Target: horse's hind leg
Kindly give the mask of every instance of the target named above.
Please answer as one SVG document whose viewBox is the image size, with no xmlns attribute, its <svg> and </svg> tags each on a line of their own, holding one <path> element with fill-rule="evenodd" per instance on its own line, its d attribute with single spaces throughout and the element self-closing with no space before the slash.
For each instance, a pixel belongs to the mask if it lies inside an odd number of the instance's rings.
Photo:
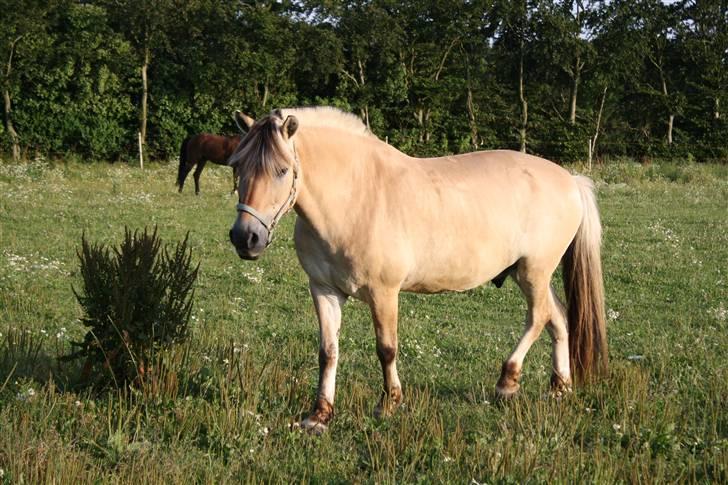
<svg viewBox="0 0 728 485">
<path fill-rule="evenodd" d="M 316 401 L 311 415 L 302 422 L 302 428 L 318 434 L 325 431 L 329 422 L 333 416 L 336 372 L 339 352 L 338 347 L 339 332 L 341 323 L 341 309 L 346 300 L 346 296 L 339 292 L 328 287 L 310 282 L 310 289 L 319 322 L 320 332 L 319 361 L 319 386 Z"/>
<path fill-rule="evenodd" d="M 514 277 L 526 299 L 528 307 L 524 333 L 513 352 L 503 364 L 501 374 L 496 387 L 497 395 L 502 398 L 508 398 L 514 395 L 520 387 L 519 382 L 524 359 L 532 344 L 537 340 L 547 323 L 554 319 L 555 307 L 550 286 L 550 279 L 554 269 L 545 270 L 540 267 L 535 267 L 524 260 L 519 265 Z"/>
<path fill-rule="evenodd" d="M 552 307 L 551 317 L 547 323 L 547 329 L 551 337 L 552 343 L 552 364 L 551 387 L 553 393 L 556 397 L 560 397 L 564 392 L 570 392 L 572 383 L 570 369 L 568 328 L 565 308 L 556 294 L 553 288 L 550 288 Z"/>
<path fill-rule="evenodd" d="M 368 299 L 373 319 L 376 338 L 376 351 L 382 368 L 384 384 L 384 392 L 374 414 L 379 417 L 391 414 L 402 401 L 402 395 L 401 384 L 397 373 L 396 360 L 398 349 L 397 327 L 398 323 L 398 290 L 386 290 L 371 291 Z"/>
<path fill-rule="evenodd" d="M 195 184 L 195 193 L 198 195 L 200 192 L 200 187 L 199 183 L 200 175 L 203 169 L 207 162 L 206 160 L 202 159 L 197 164 L 195 171 L 193 175 Z"/>
<path fill-rule="evenodd" d="M 186 178 L 190 171 L 194 165 L 194 162 L 189 162 L 189 161 L 180 166 L 177 183 L 178 185 L 178 192 L 182 192 Z"/>
</svg>

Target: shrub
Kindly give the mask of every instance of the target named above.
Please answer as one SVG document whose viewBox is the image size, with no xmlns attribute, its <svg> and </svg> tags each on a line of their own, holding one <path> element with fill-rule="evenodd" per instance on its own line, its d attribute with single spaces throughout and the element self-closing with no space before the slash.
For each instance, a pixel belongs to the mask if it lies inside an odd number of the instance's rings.
<svg viewBox="0 0 728 485">
<path fill-rule="evenodd" d="M 125 237 L 120 246 L 111 250 L 100 244 L 90 244 L 84 234 L 78 254 L 83 285 L 82 292 L 73 290 L 84 312 L 82 322 L 89 329 L 82 342 L 71 342 L 76 351 L 62 359 L 67 360 L 86 358 L 82 376 L 87 384 L 101 385 L 112 382 L 119 385 L 133 381 L 142 384 L 151 364 L 159 361 L 158 352 L 186 339 L 194 295 L 193 287 L 200 266 L 192 267 L 191 252 L 188 247 L 188 235 L 170 251 L 168 245 L 163 248 L 156 229 L 150 234 L 146 229 L 142 232 L 125 230 Z M 94 382 L 87 381 L 92 373 L 97 376 Z"/>
</svg>

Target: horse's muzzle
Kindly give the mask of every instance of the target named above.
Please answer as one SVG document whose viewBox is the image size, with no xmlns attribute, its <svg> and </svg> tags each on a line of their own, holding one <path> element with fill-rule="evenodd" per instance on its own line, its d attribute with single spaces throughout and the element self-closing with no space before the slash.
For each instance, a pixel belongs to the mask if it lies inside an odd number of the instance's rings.
<svg viewBox="0 0 728 485">
<path fill-rule="evenodd" d="M 247 260 L 255 260 L 260 256 L 267 246 L 268 238 L 268 232 L 266 228 L 256 220 L 250 218 L 246 220 L 242 220 L 239 218 L 232 227 L 229 233 L 230 241 L 234 246 L 240 258 Z"/>
</svg>

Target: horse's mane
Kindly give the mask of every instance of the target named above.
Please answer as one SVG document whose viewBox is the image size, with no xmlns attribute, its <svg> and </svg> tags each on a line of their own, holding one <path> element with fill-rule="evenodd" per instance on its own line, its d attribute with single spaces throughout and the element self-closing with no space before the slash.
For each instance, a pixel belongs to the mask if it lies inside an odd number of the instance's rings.
<svg viewBox="0 0 728 485">
<path fill-rule="evenodd" d="M 283 172 L 288 166 L 285 155 L 286 151 L 281 139 L 277 134 L 276 122 L 281 122 L 291 115 L 296 116 L 301 127 L 329 127 L 341 129 L 366 136 L 374 136 L 357 116 L 332 107 L 305 107 L 277 110 L 255 123 L 243 140 L 240 149 L 231 157 L 230 164 L 234 166 L 244 159 L 244 164 L 238 167 L 240 174 L 256 174 L 263 173 L 267 176 L 275 176 Z"/>
<path fill-rule="evenodd" d="M 330 127 L 344 130 L 363 135 L 374 136 L 369 130 L 359 117 L 351 113 L 346 112 L 334 107 L 324 106 L 315 106 L 313 107 L 290 108 L 281 110 L 284 118 L 289 115 L 295 115 L 299 122 L 299 126 L 306 127 Z"/>
</svg>

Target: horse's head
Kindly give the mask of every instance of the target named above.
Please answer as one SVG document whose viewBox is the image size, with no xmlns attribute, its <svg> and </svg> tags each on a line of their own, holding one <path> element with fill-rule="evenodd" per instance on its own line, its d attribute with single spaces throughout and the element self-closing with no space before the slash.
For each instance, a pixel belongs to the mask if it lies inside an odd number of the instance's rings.
<svg viewBox="0 0 728 485">
<path fill-rule="evenodd" d="M 293 116 L 288 116 L 284 119 L 281 110 L 277 110 L 256 122 L 251 118 L 236 112 L 236 121 L 244 124 L 249 130 L 235 151 L 228 160 L 228 164 L 235 169 L 239 178 L 238 186 L 239 202 L 237 206 L 238 215 L 229 233 L 231 241 L 240 257 L 244 259 L 257 259 L 271 242 L 273 230 L 279 221 L 295 204 L 298 187 L 299 163 L 292 139 L 298 127 L 298 120 Z"/>
</svg>

